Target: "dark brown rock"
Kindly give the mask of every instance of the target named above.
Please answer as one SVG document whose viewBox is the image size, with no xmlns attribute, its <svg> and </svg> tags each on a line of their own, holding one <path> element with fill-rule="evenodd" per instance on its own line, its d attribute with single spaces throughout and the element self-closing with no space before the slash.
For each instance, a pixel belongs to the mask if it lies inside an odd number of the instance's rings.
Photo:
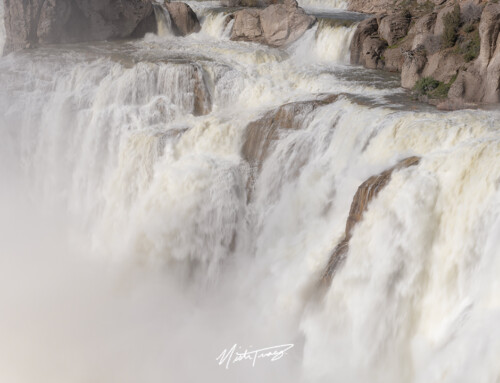
<svg viewBox="0 0 500 383">
<path fill-rule="evenodd" d="M 212 106 L 210 93 L 206 84 L 205 79 L 203 75 L 203 70 L 197 66 L 194 66 L 194 69 L 192 77 L 192 81 L 194 81 L 194 100 L 193 115 L 198 116 L 207 114 L 211 112 Z"/>
<path fill-rule="evenodd" d="M 295 102 L 283 105 L 278 108 L 267 113 L 262 117 L 257 120 L 252 122 L 246 127 L 244 141 L 242 149 L 242 155 L 245 160 L 251 164 L 254 164 L 260 167 L 263 162 L 267 157 L 269 148 L 275 140 L 279 139 L 279 132 L 284 130 L 301 129 L 305 117 L 318 107 L 330 104 L 337 100 L 337 95 L 330 95 L 321 99 L 301 102 Z"/>
<path fill-rule="evenodd" d="M 384 62 L 382 58 L 384 50 L 387 48 L 387 43 L 379 38 L 375 36 L 371 36 L 364 39 L 362 47 L 361 64 L 370 69 L 382 69 L 384 66 Z"/>
<path fill-rule="evenodd" d="M 335 102 L 339 96 L 335 95 L 330 95 L 318 100 L 295 102 L 283 105 L 267 113 L 262 117 L 250 123 L 246 128 L 241 152 L 243 157 L 250 166 L 251 170 L 247 185 L 247 195 L 249 200 L 251 197 L 253 184 L 262 167 L 263 163 L 268 156 L 273 145 L 279 138 L 281 132 L 289 130 L 294 130 L 302 128 L 304 122 L 308 115 L 317 108 Z"/>
<path fill-rule="evenodd" d="M 384 50 L 387 46 L 387 43 L 379 38 L 378 33 L 379 24 L 378 23 L 377 18 L 371 18 L 363 21 L 359 24 L 352 39 L 350 49 L 351 56 L 350 59 L 352 64 L 356 64 L 363 65 L 370 69 L 383 68 L 384 66 L 384 62 L 382 58 Z"/>
<path fill-rule="evenodd" d="M 199 32 L 201 28 L 199 21 L 196 14 L 189 5 L 182 2 L 165 2 L 165 7 L 168 11 L 170 15 L 172 22 L 172 26 L 175 34 L 181 36 L 185 36 L 194 33 Z"/>
<path fill-rule="evenodd" d="M 353 199 L 350 210 L 349 215 L 347 219 L 345 231 L 345 236 L 337 246 L 330 257 L 328 264 L 322 278 L 323 282 L 329 284 L 335 272 L 340 266 L 345 259 L 354 227 L 362 220 L 364 212 L 366 211 L 370 203 L 389 182 L 394 171 L 417 165 L 420 161 L 420 157 L 410 157 L 401 161 L 396 165 L 389 169 L 375 176 L 374 175 L 360 185 Z"/>
<path fill-rule="evenodd" d="M 150 1 L 140 0 L 5 0 L 5 17 L 6 39 L 5 54 L 10 51 L 35 45 L 39 43 L 61 43 L 102 40 L 123 38 L 131 36 L 142 21 L 152 14 L 152 6 Z"/>
</svg>

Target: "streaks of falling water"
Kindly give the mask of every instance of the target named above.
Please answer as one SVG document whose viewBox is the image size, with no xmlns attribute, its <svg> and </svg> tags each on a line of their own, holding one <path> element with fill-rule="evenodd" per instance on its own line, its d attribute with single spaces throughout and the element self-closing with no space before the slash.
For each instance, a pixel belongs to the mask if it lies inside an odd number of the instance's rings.
<svg viewBox="0 0 500 383">
<path fill-rule="evenodd" d="M 0 101 L 0 168 L 6 187 L 0 190 L 1 214 L 0 233 L 10 233 L 0 245 L 0 298 L 10 308 L 0 318 L 0 360 L 9 361 L 0 370 L 2 381 L 22 381 L 105 381 L 293 381 L 291 374 L 300 373 L 306 382 L 430 382 L 493 381 L 499 376 L 500 335 L 496 329 L 500 303 L 497 297 L 500 154 L 499 113 L 482 111 L 439 112 L 381 107 L 385 96 L 402 90 L 377 88 L 371 81 L 347 80 L 338 73 L 375 74 L 344 66 L 353 28 L 321 23 L 292 47 L 282 50 L 223 40 L 224 18 L 207 12 L 201 35 L 178 39 L 147 38 L 143 41 L 42 49 L 10 55 L 0 60 Z M 353 194 L 364 180 L 412 154 L 423 157 L 418 166 L 397 172 L 369 207 L 353 234 L 345 264 L 337 273 L 323 300 L 313 305 L 309 299 L 337 241 L 341 238 Z M 298 351 L 273 364 L 225 371 L 213 361 L 222 350 L 236 342 L 257 347 L 294 342 Z M 29 198 L 23 199 L 21 185 L 26 185 Z M 252 150 L 241 156 L 248 139 Z M 36 293 L 36 306 L 30 299 Z"/>
<path fill-rule="evenodd" d="M 157 32 L 159 36 L 164 37 L 169 36 L 173 36 L 172 26 L 172 22 L 170 14 L 167 9 L 163 6 L 159 4 L 153 4 L 154 11 L 157 22 Z"/>
</svg>

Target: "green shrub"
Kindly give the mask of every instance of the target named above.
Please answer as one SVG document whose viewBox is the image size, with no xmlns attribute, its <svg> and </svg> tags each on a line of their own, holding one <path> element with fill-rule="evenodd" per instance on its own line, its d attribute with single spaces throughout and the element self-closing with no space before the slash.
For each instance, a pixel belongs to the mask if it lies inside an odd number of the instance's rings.
<svg viewBox="0 0 500 383">
<path fill-rule="evenodd" d="M 440 85 L 440 82 L 431 77 L 425 77 L 416 82 L 414 89 L 415 91 L 422 95 L 427 95 L 435 89 Z"/>
<path fill-rule="evenodd" d="M 463 28 L 464 32 L 469 33 L 473 32 L 475 29 L 475 25 L 470 23 L 466 24 Z"/>
<path fill-rule="evenodd" d="M 458 75 L 454 75 L 448 83 L 445 83 L 438 81 L 431 77 L 425 77 L 419 80 L 414 87 L 414 89 L 419 95 L 423 95 L 427 96 L 432 99 L 442 99 L 447 98 L 451 86 L 455 81 Z"/>
<path fill-rule="evenodd" d="M 444 84 L 446 83 L 441 82 L 440 81 L 438 86 L 435 90 L 431 92 L 430 96 L 433 98 L 442 99 L 447 97 L 448 95 L 449 90 L 452 84 L 451 80 L 450 83 Z"/>
<path fill-rule="evenodd" d="M 475 30 L 468 38 L 465 42 L 460 45 L 460 52 L 463 56 L 466 62 L 470 62 L 478 57 L 480 52 L 480 40 L 479 31 Z"/>
<path fill-rule="evenodd" d="M 454 46 L 458 36 L 458 31 L 460 27 L 461 18 L 460 13 L 460 7 L 457 3 L 451 12 L 447 13 L 443 18 L 444 26 L 444 32 L 442 36 L 442 44 L 444 48 L 448 48 Z"/>
</svg>

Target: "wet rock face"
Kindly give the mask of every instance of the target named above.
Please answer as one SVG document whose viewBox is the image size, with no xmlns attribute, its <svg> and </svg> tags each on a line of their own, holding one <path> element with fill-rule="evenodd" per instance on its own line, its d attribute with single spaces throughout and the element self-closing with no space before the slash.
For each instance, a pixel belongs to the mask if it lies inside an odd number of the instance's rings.
<svg viewBox="0 0 500 383">
<path fill-rule="evenodd" d="M 298 6 L 296 0 L 285 0 L 284 4 L 274 4 L 262 9 L 246 9 L 239 11 L 234 14 L 234 23 L 231 35 L 231 40 L 253 41 L 276 47 L 284 46 L 297 40 L 308 29 L 316 22 L 316 18 L 305 13 L 303 9 Z"/>
<path fill-rule="evenodd" d="M 140 24 L 152 14 L 152 6 L 149 0 L 5 0 L 5 23 L 7 39 L 4 53 L 14 50 L 32 46 L 41 43 L 65 43 L 123 38 L 131 36 Z M 156 27 L 150 24 L 149 29 Z M 148 30 L 143 24 L 143 29 Z"/>
<path fill-rule="evenodd" d="M 335 95 L 330 95 L 321 99 L 301 102 L 295 102 L 283 105 L 276 109 L 269 111 L 262 117 L 250 123 L 246 128 L 241 151 L 243 157 L 250 166 L 251 170 L 247 185 L 247 198 L 251 200 L 253 184 L 262 168 L 262 164 L 270 154 L 272 150 L 274 142 L 278 140 L 282 132 L 289 130 L 296 130 L 301 129 L 307 117 L 317 108 L 335 102 L 339 96 Z"/>
<path fill-rule="evenodd" d="M 375 36 L 378 30 L 378 23 L 375 17 L 363 21 L 359 24 L 353 37 L 350 50 L 350 59 L 352 64 L 357 64 L 366 66 L 373 69 L 379 67 L 381 59 L 381 52 L 386 45 L 386 44 Z"/>
<path fill-rule="evenodd" d="M 171 17 L 174 31 L 177 35 L 181 36 L 185 36 L 193 33 L 200 32 L 201 26 L 196 14 L 189 5 L 181 2 L 165 2 L 165 6 L 169 13 Z"/>
<path fill-rule="evenodd" d="M 242 151 L 242 155 L 245 160 L 251 164 L 255 164 L 260 167 L 269 154 L 269 149 L 273 142 L 279 138 L 280 131 L 300 129 L 306 117 L 317 108 L 337 101 L 337 95 L 331 95 L 318 100 L 295 102 L 283 105 L 267 113 L 262 117 L 250 123 L 246 128 Z"/>
<path fill-rule="evenodd" d="M 393 172 L 402 169 L 417 165 L 420 161 L 420 157 L 410 157 L 401 161 L 396 165 L 389 169 L 377 175 L 371 177 L 360 185 L 353 199 L 350 210 L 349 215 L 347 219 L 344 237 L 335 249 L 331 255 L 326 269 L 322 277 L 323 283 L 330 283 L 335 271 L 340 267 L 346 256 L 349 248 L 349 242 L 351 238 L 354 227 L 362 220 L 364 212 L 366 211 L 370 203 L 389 182 Z"/>
</svg>

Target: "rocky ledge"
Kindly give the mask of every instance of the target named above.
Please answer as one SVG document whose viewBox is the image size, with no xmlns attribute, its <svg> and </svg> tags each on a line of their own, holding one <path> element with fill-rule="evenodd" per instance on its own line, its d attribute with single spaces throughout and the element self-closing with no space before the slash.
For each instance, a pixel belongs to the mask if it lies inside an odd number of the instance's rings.
<svg viewBox="0 0 500 383">
<path fill-rule="evenodd" d="M 151 0 L 4 0 L 5 12 L 6 42 L 3 54 L 19 49 L 27 48 L 42 44 L 72 43 L 77 42 L 110 40 L 114 39 L 143 37 L 147 33 L 156 32 L 157 24 Z M 180 2 L 166 2 L 164 6 L 170 14 L 174 34 L 182 36 L 199 31 L 201 27 L 196 15 L 187 4 Z"/>
<path fill-rule="evenodd" d="M 496 1 L 462 1 L 458 2 L 442 0 L 427 1 L 417 0 L 379 0 L 365 1 L 351 0 L 350 10 L 378 13 L 359 24 L 351 44 L 351 63 L 363 65 L 368 68 L 401 72 L 401 86 L 415 91 L 419 98 L 446 110 L 481 104 L 500 103 L 500 4 Z"/>
<path fill-rule="evenodd" d="M 281 4 L 272 4 L 263 9 L 253 8 L 244 9 L 234 13 L 234 23 L 231 34 L 231 39 L 236 40 L 249 41 L 261 43 L 271 46 L 278 47 L 289 44 L 298 39 L 308 29 L 316 22 L 316 18 L 306 14 L 302 8 L 298 7 L 296 0 L 286 0 Z"/>
<path fill-rule="evenodd" d="M 328 263 L 322 277 L 322 282 L 328 286 L 336 271 L 343 263 L 347 255 L 349 247 L 349 243 L 355 227 L 362 219 L 365 212 L 368 208 L 370 203 L 389 182 L 394 172 L 407 168 L 418 165 L 420 161 L 420 157 L 413 156 L 400 161 L 399 163 L 377 175 L 371 177 L 361 184 L 353 198 L 346 224 L 344 237 L 338 244 L 330 256 Z"/>
<path fill-rule="evenodd" d="M 124 38 L 156 30 L 156 23 L 151 2 L 144 0 L 10 0 L 4 0 L 6 36 L 6 42 L 4 53 L 40 44 L 66 43 Z"/>
</svg>

